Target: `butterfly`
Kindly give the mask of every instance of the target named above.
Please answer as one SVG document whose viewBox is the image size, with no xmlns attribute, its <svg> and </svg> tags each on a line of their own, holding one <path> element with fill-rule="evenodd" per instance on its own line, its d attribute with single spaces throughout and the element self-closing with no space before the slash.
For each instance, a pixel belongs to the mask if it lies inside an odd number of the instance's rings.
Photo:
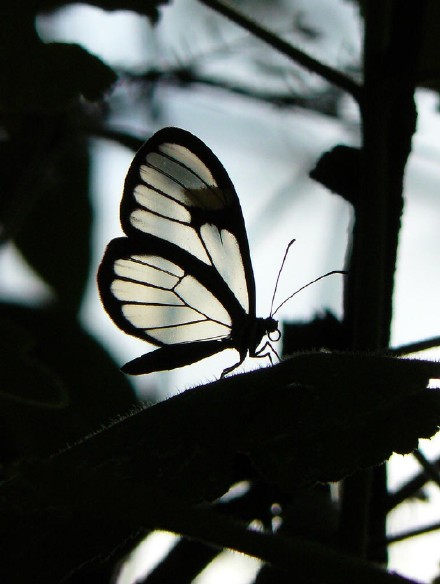
<svg viewBox="0 0 440 584">
<path fill-rule="evenodd" d="M 167 127 L 154 134 L 137 152 L 127 173 L 120 209 L 121 226 L 126 236 L 112 240 L 106 249 L 97 277 L 100 296 L 105 309 L 117 326 L 127 333 L 160 347 L 125 364 L 121 369 L 128 374 L 137 375 L 176 368 L 191 364 L 227 349 L 235 349 L 239 355 L 238 362 L 223 370 L 222 377 L 237 368 L 248 357 L 272 357 L 269 340 L 260 347 L 265 336 L 277 341 L 280 335 L 277 321 L 272 317 L 256 318 L 255 284 L 246 229 L 238 196 L 226 170 L 216 156 L 205 143 L 189 132 L 175 127 Z"/>
</svg>

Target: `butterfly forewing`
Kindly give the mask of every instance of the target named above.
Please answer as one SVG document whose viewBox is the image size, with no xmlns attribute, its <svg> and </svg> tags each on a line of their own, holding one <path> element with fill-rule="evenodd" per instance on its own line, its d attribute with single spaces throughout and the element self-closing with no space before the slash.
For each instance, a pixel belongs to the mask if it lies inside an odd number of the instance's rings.
<svg viewBox="0 0 440 584">
<path fill-rule="evenodd" d="M 255 303 L 254 281 L 250 262 L 249 249 L 241 210 L 235 190 L 224 168 L 208 147 L 190 133 L 174 128 L 166 128 L 153 136 L 138 152 L 128 172 L 121 207 L 121 222 L 127 235 L 139 237 L 140 233 L 163 240 L 185 250 L 218 272 L 246 312 L 252 310 Z"/>
</svg>

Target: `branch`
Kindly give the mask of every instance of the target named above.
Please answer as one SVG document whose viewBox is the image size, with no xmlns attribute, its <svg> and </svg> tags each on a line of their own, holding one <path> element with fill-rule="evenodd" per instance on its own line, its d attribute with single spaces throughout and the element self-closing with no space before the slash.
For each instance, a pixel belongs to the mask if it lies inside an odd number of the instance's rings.
<svg viewBox="0 0 440 584">
<path fill-rule="evenodd" d="M 399 489 L 392 493 L 388 494 L 387 507 L 387 512 L 389 512 L 403 502 L 410 498 L 415 496 L 418 491 L 420 491 L 429 480 L 429 479 L 424 470 L 413 477 L 407 482 L 402 485 Z M 440 458 L 438 458 L 430 464 L 435 468 L 440 468 Z"/>
<path fill-rule="evenodd" d="M 423 454 L 420 449 L 416 449 L 413 453 L 413 455 L 422 467 L 427 477 L 439 487 L 440 487 L 440 475 L 438 469 L 436 469 L 435 464 L 431 463 Z"/>
<path fill-rule="evenodd" d="M 440 346 L 440 336 L 437 336 L 420 341 L 399 346 L 388 350 L 387 353 L 398 356 L 402 356 L 422 351 L 433 348 L 436 348 Z"/>
<path fill-rule="evenodd" d="M 296 63 L 325 79 L 330 83 L 340 88 L 348 93 L 358 102 L 360 102 L 361 96 L 361 89 L 359 85 L 350 78 L 333 68 L 328 66 L 308 55 L 296 47 L 282 39 L 277 35 L 262 27 L 234 9 L 226 5 L 220 0 L 199 0 L 199 2 L 221 14 L 253 35 L 268 44 L 273 48 L 286 56 Z"/>
</svg>

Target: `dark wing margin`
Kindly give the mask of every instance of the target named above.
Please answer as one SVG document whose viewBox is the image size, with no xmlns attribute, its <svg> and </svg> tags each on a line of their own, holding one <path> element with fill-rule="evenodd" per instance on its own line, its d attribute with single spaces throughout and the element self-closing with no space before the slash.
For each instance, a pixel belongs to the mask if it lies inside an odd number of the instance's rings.
<svg viewBox="0 0 440 584">
<path fill-rule="evenodd" d="M 98 285 L 102 302 L 106 310 L 118 327 L 127 333 L 159 346 L 211 341 L 230 338 L 233 326 L 245 320 L 246 314 L 234 296 L 213 269 L 203 264 L 181 250 L 176 250 L 174 261 L 168 259 L 160 252 L 162 246 L 144 245 L 139 242 L 132 242 L 127 238 L 118 238 L 110 242 L 98 271 Z"/>
</svg>

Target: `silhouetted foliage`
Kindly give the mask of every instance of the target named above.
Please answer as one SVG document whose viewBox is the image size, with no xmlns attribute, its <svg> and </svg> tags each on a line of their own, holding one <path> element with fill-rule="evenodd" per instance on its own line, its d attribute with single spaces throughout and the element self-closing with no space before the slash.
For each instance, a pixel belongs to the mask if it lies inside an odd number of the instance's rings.
<svg viewBox="0 0 440 584">
<path fill-rule="evenodd" d="M 427 387 L 430 379 L 440 378 L 439 363 L 399 358 L 389 347 L 396 254 L 403 204 L 403 178 L 416 123 L 415 86 L 438 87 L 438 38 L 435 29 L 437 4 L 432 1 L 364 0 L 361 5 L 365 28 L 363 83 L 314 59 L 254 22 L 259 10 L 247 17 L 217 0 L 199 0 L 268 44 L 266 51 L 279 51 L 299 68 L 315 72 L 325 83 L 316 91 L 301 90 L 301 80 L 293 91 L 211 78 L 193 65 L 161 70 L 159 65 L 142 74 L 113 69 L 78 45 L 42 42 L 35 29 L 36 16 L 65 6 L 65 2 L 10 2 L 3 20 L 0 98 L 2 140 L 0 144 L 0 214 L 2 245 L 13 244 L 33 271 L 49 286 L 52 300 L 30 306 L 4 300 L 0 305 L 0 429 L 2 453 L 0 581 L 9 583 L 110 582 L 124 558 L 150 532 L 161 528 L 184 536 L 143 582 L 190 583 L 226 547 L 263 560 L 256 582 L 400 583 L 411 581 L 379 567 L 374 561 L 385 561 L 388 544 L 384 522 L 391 509 L 418 493 L 428 479 L 438 479 L 438 468 L 418 455 L 426 470 L 394 494 L 387 493 L 385 463 L 393 452 L 405 454 L 417 449 L 419 439 L 434 436 L 440 424 L 440 393 Z M 339 96 L 349 92 L 359 106 L 362 119 L 362 144 L 358 151 L 341 144 L 320 160 L 312 176 L 355 207 L 344 294 L 344 318 L 340 322 L 329 312 L 308 322 L 285 324 L 285 360 L 273 367 L 216 381 L 148 407 L 140 406 L 132 386 L 103 348 L 86 331 L 78 316 L 92 264 L 93 215 L 89 171 L 89 137 L 101 136 L 136 150 L 140 138 L 107 125 L 110 108 L 129 107 L 113 93 L 119 82 L 135 86 L 149 105 L 158 84 L 174 83 L 188 89 L 204 84 L 223 95 L 230 92 L 288 107 L 298 106 L 336 115 Z M 89 2 L 105 10 L 133 10 L 156 22 L 165 1 Z M 245 481 L 245 492 L 227 500 L 221 497 L 240 481 Z M 329 482 L 341 481 L 338 502 L 331 500 Z M 438 345 L 437 339 L 421 341 L 419 348 Z M 255 519 L 262 525 L 261 533 L 248 528 Z M 301 32 L 316 38 L 303 22 Z"/>
</svg>

